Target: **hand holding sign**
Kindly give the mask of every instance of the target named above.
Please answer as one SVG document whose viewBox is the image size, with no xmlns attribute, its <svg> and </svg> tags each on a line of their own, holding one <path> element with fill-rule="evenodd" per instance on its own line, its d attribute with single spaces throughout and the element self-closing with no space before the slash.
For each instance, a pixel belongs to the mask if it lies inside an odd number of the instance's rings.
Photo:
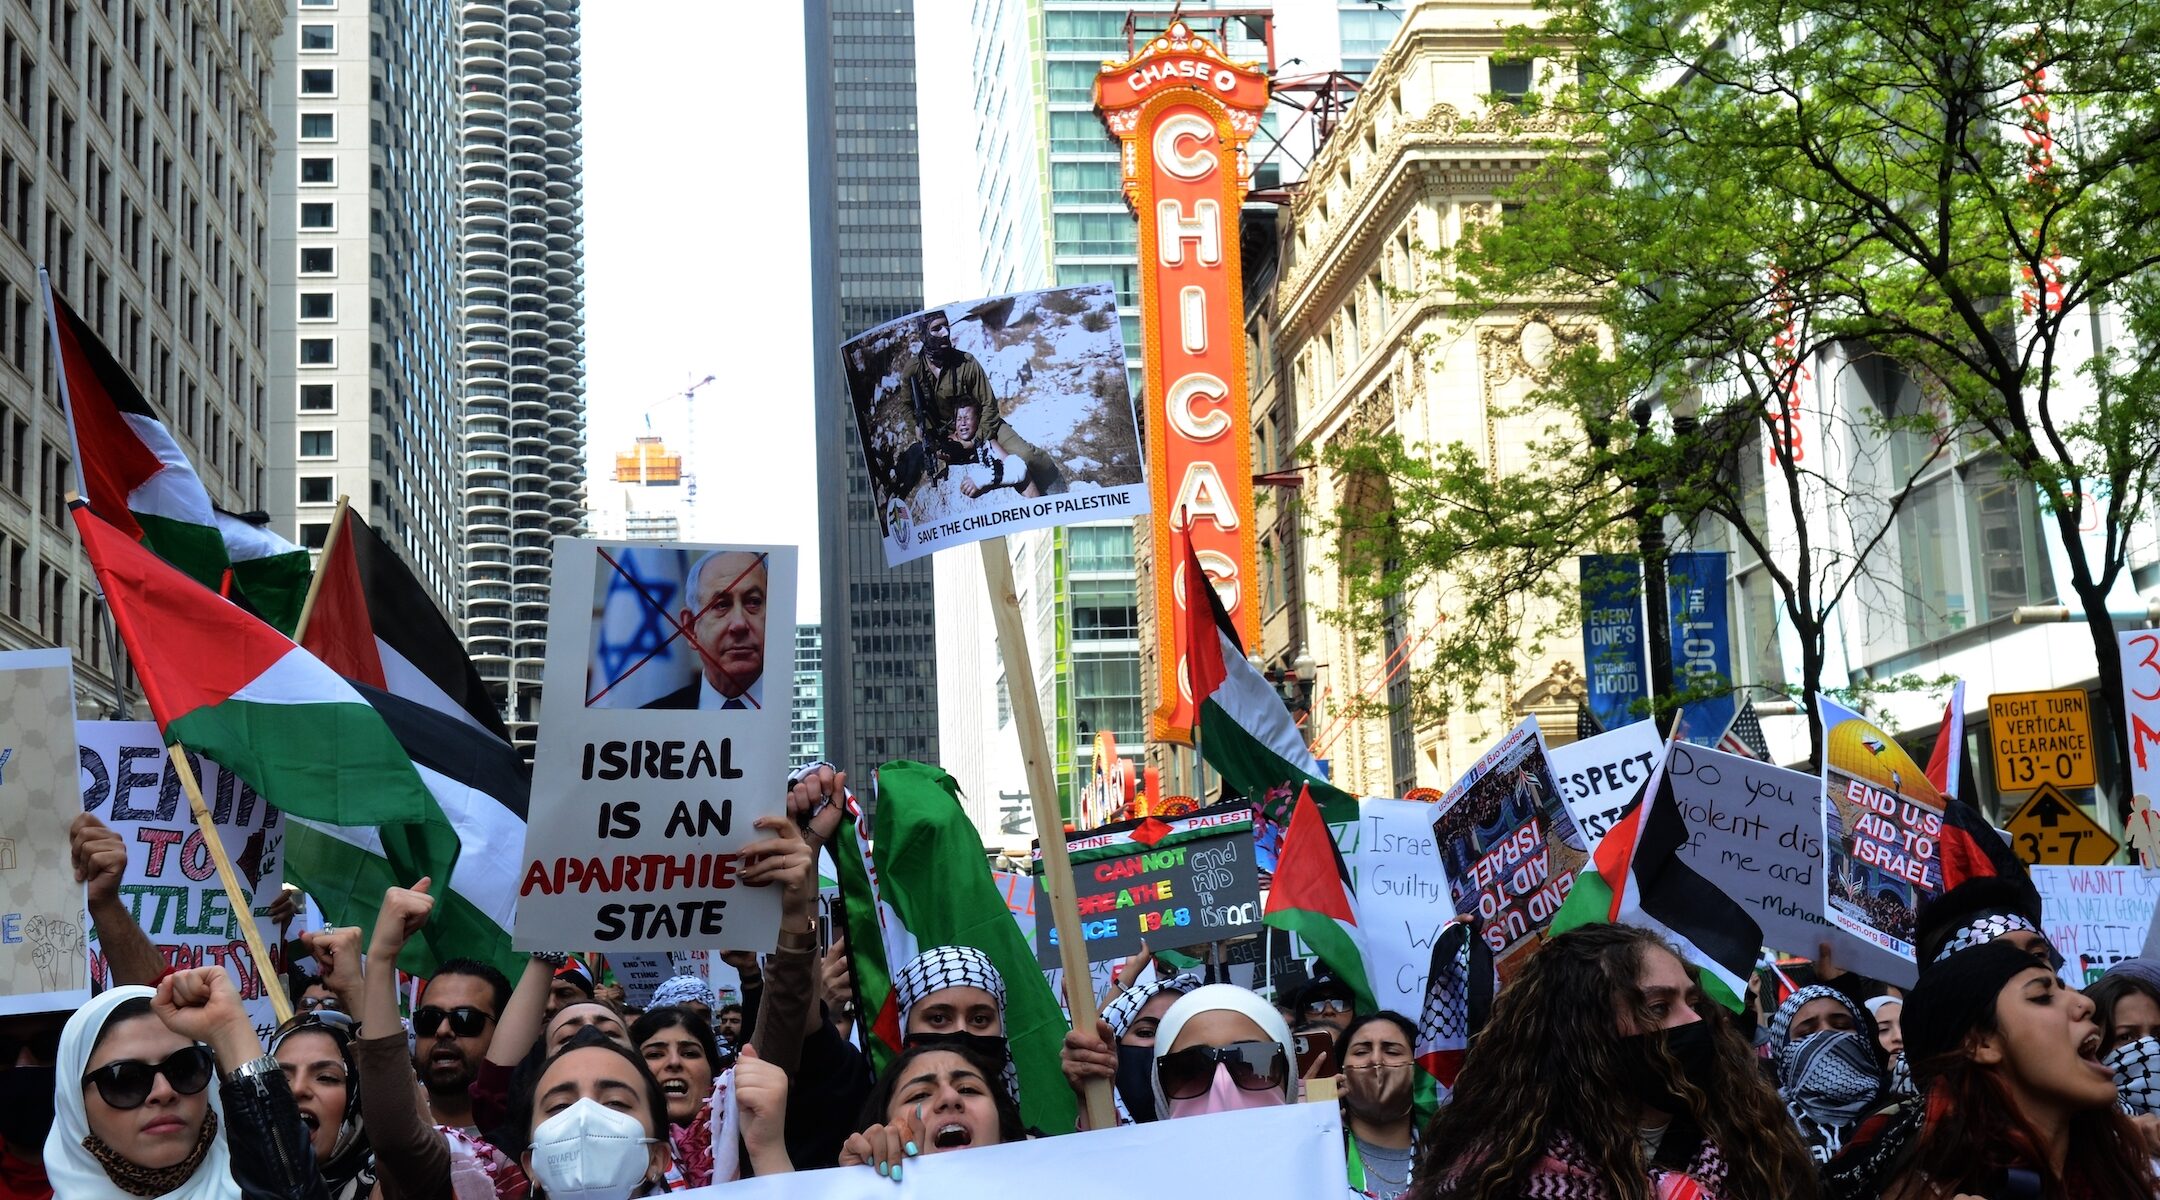
<svg viewBox="0 0 2160 1200">
<path fill-rule="evenodd" d="M 739 879 L 745 886 L 781 886 L 785 906 L 792 910 L 799 909 L 814 901 L 816 892 L 813 852 L 796 823 L 786 818 L 768 816 L 754 821 L 754 827 L 772 835 L 743 847 L 740 857 L 743 864 Z"/>
</svg>

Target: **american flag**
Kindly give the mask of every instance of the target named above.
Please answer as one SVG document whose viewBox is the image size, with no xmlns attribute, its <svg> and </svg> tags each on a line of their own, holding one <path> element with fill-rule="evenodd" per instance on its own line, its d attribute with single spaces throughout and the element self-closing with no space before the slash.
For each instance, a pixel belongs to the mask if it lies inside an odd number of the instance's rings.
<svg viewBox="0 0 2160 1200">
<path fill-rule="evenodd" d="M 1743 705 L 1718 745 L 1720 750 L 1769 762 L 1771 755 L 1760 723 L 1751 699 Z"/>
</svg>

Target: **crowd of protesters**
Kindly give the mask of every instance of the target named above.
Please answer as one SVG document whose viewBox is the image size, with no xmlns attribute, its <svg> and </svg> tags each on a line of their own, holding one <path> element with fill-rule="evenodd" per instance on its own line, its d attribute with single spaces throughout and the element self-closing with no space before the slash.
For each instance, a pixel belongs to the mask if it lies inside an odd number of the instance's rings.
<svg viewBox="0 0 2160 1200">
<path fill-rule="evenodd" d="M 769 956 L 728 955 L 744 977 L 744 1003 L 725 1005 L 702 978 L 670 978 L 637 1009 L 575 956 L 536 953 L 515 978 L 470 958 L 441 963 L 405 1011 L 393 962 L 434 910 L 431 880 L 386 891 L 373 927 L 311 930 L 297 943 L 315 971 L 289 974 L 295 1014 L 263 1042 L 223 967 L 169 970 L 115 897 L 127 847 L 90 816 L 76 822 L 71 850 L 114 982 L 77 1011 L 0 1017 L 12 1068 L 0 1072 L 0 1200 L 225 1200 L 618 1200 L 779 1173 L 861 1165 L 899 1182 L 917 1157 L 1066 1133 L 1027 1127 L 1006 1028 L 1007 984 L 986 954 L 966 946 L 929 947 L 893 975 L 904 1048 L 880 1074 L 852 1038 L 846 956 L 788 939 Z M 1504 986 L 1428 1120 L 1419 1105 L 1418 1021 L 1398 1012 L 1360 1010 L 1351 989 L 1325 976 L 1282 1002 L 1189 973 L 1116 978 L 1093 1027 L 1064 1034 L 1060 1062 L 1075 1093 L 1108 1084 L 1119 1123 L 1148 1123 L 1333 1096 L 1341 1107 L 1348 1195 L 1384 1200 L 1807 1200 L 2107 1200 L 2154 1197 L 2160 1138 L 2160 962 L 2125 961 L 2081 993 L 2063 983 L 2029 882 L 1991 876 L 1937 896 L 1917 913 L 1918 982 L 1902 992 L 1840 970 L 1824 947 L 1800 987 L 1770 972 L 1738 1013 L 1716 1002 L 1674 945 L 1644 928 L 1594 924 L 1551 938 Z M 786 928 L 809 928 L 816 898 L 815 843 L 833 830 L 816 793 L 837 783 L 829 771 L 743 854 L 745 884 L 781 889 Z"/>
</svg>

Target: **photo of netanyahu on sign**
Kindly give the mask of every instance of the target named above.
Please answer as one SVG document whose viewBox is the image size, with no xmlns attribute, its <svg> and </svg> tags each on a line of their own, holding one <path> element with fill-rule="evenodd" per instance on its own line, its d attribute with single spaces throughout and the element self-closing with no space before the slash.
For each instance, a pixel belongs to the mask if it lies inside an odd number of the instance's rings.
<svg viewBox="0 0 2160 1200">
<path fill-rule="evenodd" d="M 768 572 L 764 556 L 744 551 L 715 551 L 699 559 L 688 574 L 688 606 L 679 614 L 700 664 L 697 680 L 641 706 L 648 709 L 761 709 L 763 705 L 762 674 L 765 660 Z"/>
</svg>

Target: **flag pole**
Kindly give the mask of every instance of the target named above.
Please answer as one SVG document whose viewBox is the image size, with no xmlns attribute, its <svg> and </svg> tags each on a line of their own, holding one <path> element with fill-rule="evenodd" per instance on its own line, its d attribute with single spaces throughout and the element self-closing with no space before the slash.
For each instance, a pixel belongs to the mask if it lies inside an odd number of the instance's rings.
<svg viewBox="0 0 2160 1200">
<path fill-rule="evenodd" d="M 1042 858 L 1044 888 L 1057 937 L 1067 1003 L 1073 1029 L 1094 1032 L 1098 1019 L 1087 953 L 1081 928 L 1053 767 L 1033 674 L 1033 664 L 1013 577 L 1006 538 L 1000 534 L 979 542 L 999 648 L 1019 737 Z M 1088 1129 L 1114 1129 L 1117 1124 L 1109 1080 L 1089 1079 L 1083 1094 Z"/>
<path fill-rule="evenodd" d="M 223 845 L 212 814 L 204 801 L 197 778 L 181 743 L 168 745 L 168 754 L 189 801 L 190 808 L 243 933 L 244 938 L 280 1025 L 292 1017 L 292 1007 L 276 962 L 263 942 L 253 914 L 252 904 L 241 887 L 232 862 Z"/>
<path fill-rule="evenodd" d="M 349 506 L 349 495 L 340 493 L 330 526 L 318 562 L 317 569 L 312 572 L 292 637 L 296 645 L 303 641 L 322 582 L 324 573 L 319 564 L 327 561 L 337 545 L 345 525 Z"/>
</svg>

